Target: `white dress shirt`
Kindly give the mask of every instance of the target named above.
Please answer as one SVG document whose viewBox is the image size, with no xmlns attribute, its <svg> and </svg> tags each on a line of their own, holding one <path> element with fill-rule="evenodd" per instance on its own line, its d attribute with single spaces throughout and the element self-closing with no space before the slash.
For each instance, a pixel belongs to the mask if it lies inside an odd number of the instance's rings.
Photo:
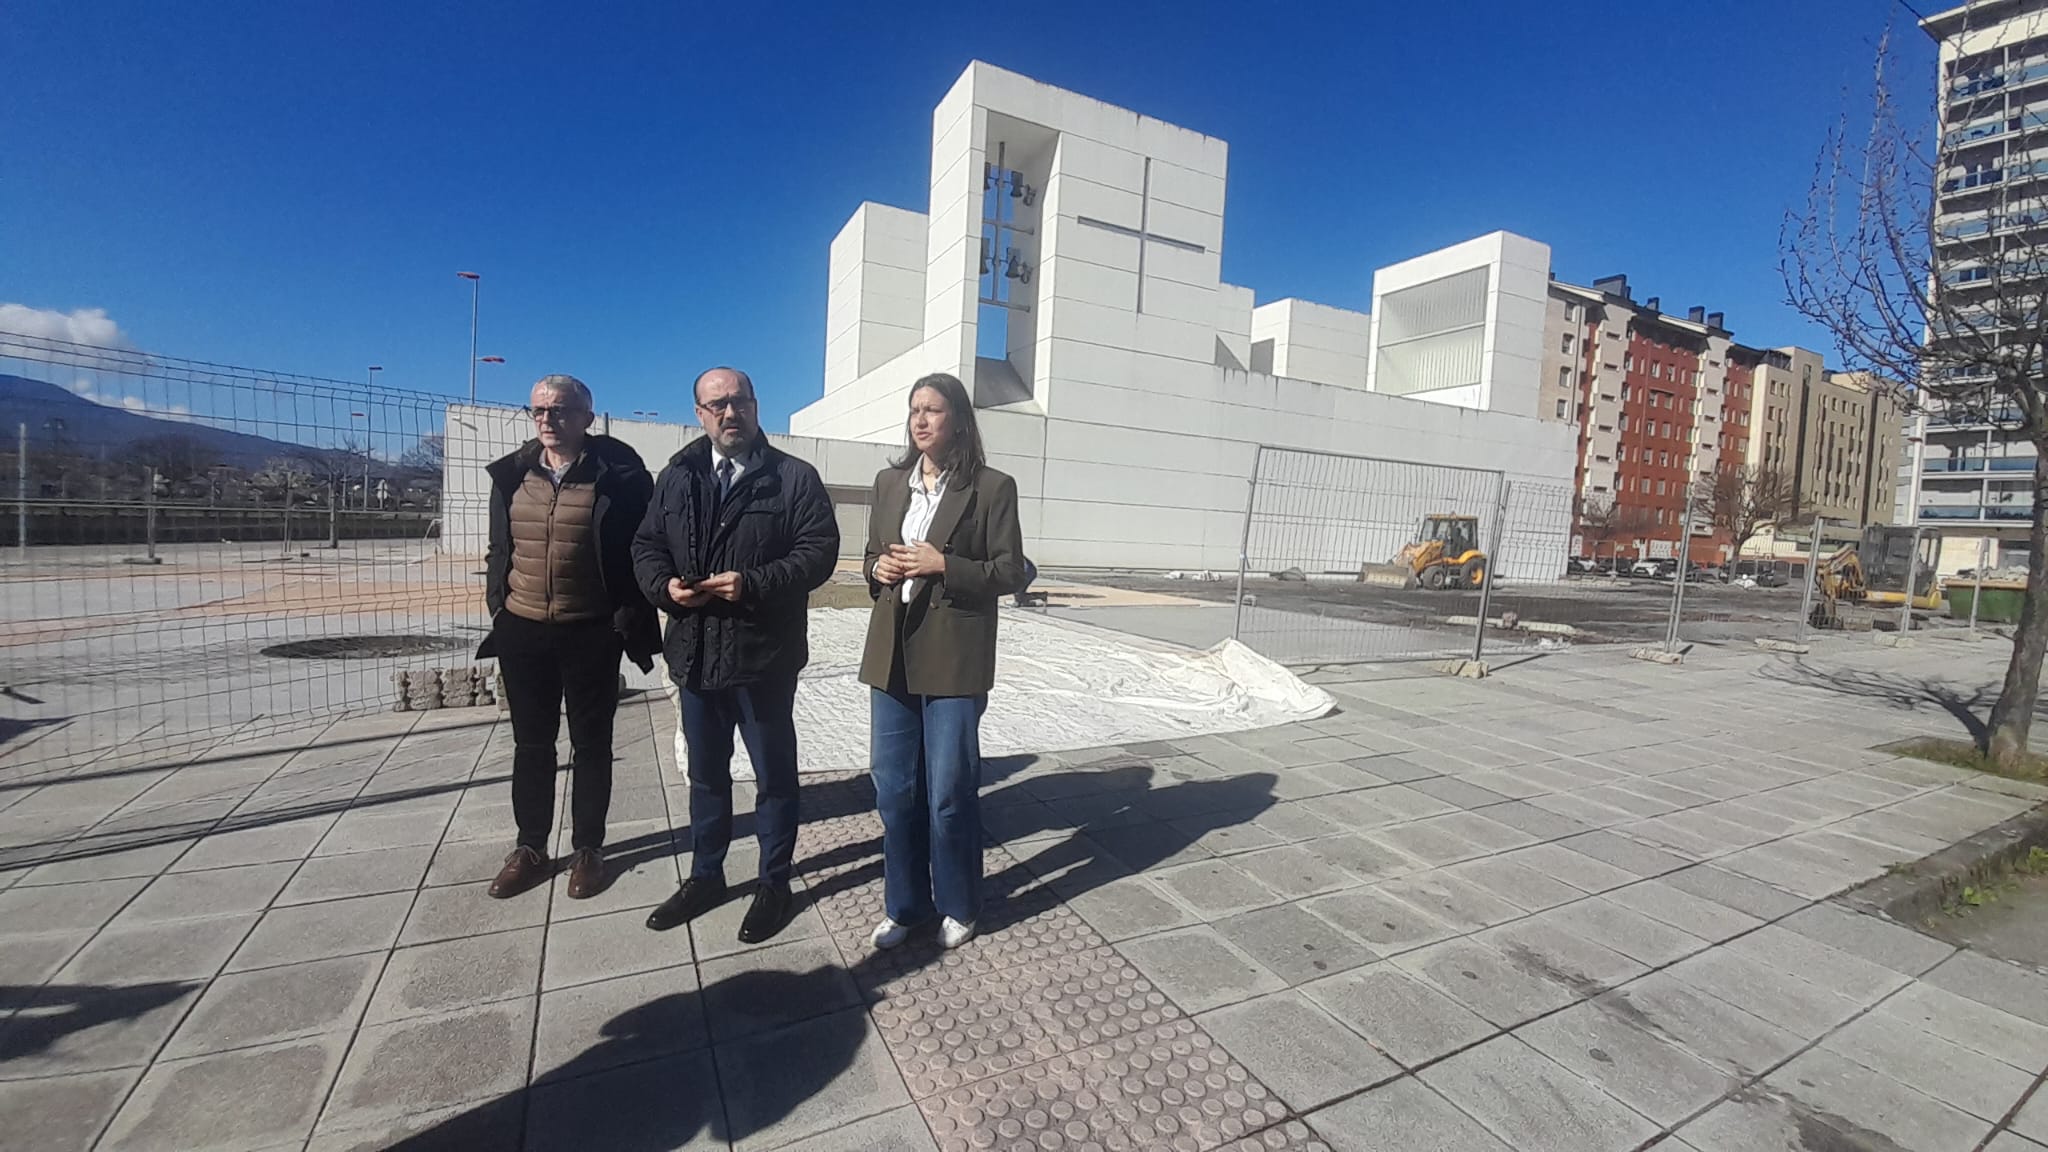
<svg viewBox="0 0 2048 1152">
<path fill-rule="evenodd" d="M 713 443 L 711 450 L 711 461 L 712 473 L 715 478 L 724 460 L 731 459 L 733 464 L 732 482 L 736 485 L 740 477 L 757 465 L 757 453 L 751 445 L 744 455 L 729 458 Z"/>
<path fill-rule="evenodd" d="M 908 482 L 910 497 L 901 526 L 901 534 L 904 544 L 914 544 L 925 541 L 939 504 L 944 495 L 947 476 L 943 472 L 934 478 L 929 491 L 924 487 L 922 465 L 921 462 L 911 470 Z M 920 579 L 912 578 L 904 581 L 900 587 L 901 602 L 909 605 L 922 583 Z"/>
</svg>

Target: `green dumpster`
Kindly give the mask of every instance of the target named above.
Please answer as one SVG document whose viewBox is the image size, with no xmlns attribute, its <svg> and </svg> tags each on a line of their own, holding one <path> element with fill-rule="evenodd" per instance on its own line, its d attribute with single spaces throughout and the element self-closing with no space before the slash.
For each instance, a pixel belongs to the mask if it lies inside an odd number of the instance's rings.
<svg viewBox="0 0 2048 1152">
<path fill-rule="evenodd" d="M 1982 600 L 1977 609 L 1976 618 L 1982 623 L 2016 623 L 2019 617 L 2025 589 L 2024 583 L 2016 581 L 1987 580 L 1983 581 L 1949 580 L 1945 588 L 1951 618 L 1965 620 L 1970 619 L 1972 602 L 1981 593 Z"/>
</svg>

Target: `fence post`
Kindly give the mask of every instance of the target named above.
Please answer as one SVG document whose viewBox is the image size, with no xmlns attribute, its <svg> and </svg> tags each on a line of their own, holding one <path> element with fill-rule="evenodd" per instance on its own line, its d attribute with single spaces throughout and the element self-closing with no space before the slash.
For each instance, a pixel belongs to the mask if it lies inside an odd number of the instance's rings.
<svg viewBox="0 0 2048 1152">
<path fill-rule="evenodd" d="M 1244 602 L 1244 588 L 1248 563 L 1249 539 L 1254 511 L 1257 487 L 1263 459 L 1264 446 L 1260 445 L 1255 448 L 1241 533 L 1239 560 L 1233 604 L 1233 614 L 1232 639 L 1241 642 Z"/>
<path fill-rule="evenodd" d="M 1694 507 L 1694 496 L 1697 480 L 1696 476 L 1688 481 L 1684 495 L 1685 505 L 1681 517 L 1677 567 L 1674 574 L 1674 591 L 1665 647 L 1667 652 L 1676 652 L 1678 644 L 1684 594 L 1690 567 L 1690 544 Z"/>
<path fill-rule="evenodd" d="M 1816 515 L 1813 522 L 1809 553 L 1809 560 L 1805 574 L 1805 585 L 1802 592 L 1797 638 L 1800 643 L 1804 643 L 1806 630 L 1811 616 L 1812 600 L 1818 577 L 1824 517 Z"/>
<path fill-rule="evenodd" d="M 285 469 L 284 486 L 283 558 L 289 559 L 291 551 L 292 529 L 293 485 L 290 470 Z"/>
<path fill-rule="evenodd" d="M 339 540 L 338 527 L 338 507 L 342 481 L 338 478 L 330 478 L 329 491 L 329 539 L 327 547 L 331 549 L 338 549 Z"/>
<path fill-rule="evenodd" d="M 1486 553 L 1485 572 L 1478 609 L 1473 656 L 1473 662 L 1483 662 L 1485 633 L 1490 605 L 1491 589 L 1497 578 L 1500 552 L 1512 484 L 1503 474 L 1499 478 L 1499 493 L 1496 503 L 1493 529 Z"/>
<path fill-rule="evenodd" d="M 1988 559 L 1988 551 L 1989 537 L 1980 537 L 1977 563 L 1974 571 L 1975 589 L 1973 593 L 1969 619 L 1969 631 L 1975 636 L 1979 608 L 1983 591 L 1985 569 Z"/>
<path fill-rule="evenodd" d="M 1912 612 L 1923 529 L 1916 525 L 1912 541 L 1912 545 L 1908 563 L 1901 614 L 1898 631 L 1902 638 L 1910 633 L 1912 624 Z"/>
<path fill-rule="evenodd" d="M 27 447 L 27 423 L 21 421 L 18 425 L 17 486 L 17 526 L 18 530 L 17 545 L 19 555 L 25 561 L 27 557 L 28 541 L 28 511 L 27 498 L 28 476 Z"/>
<path fill-rule="evenodd" d="M 146 496 L 146 521 L 145 528 L 147 559 L 153 563 L 157 561 L 156 544 L 156 523 L 158 471 L 153 465 L 148 472 Z"/>
</svg>

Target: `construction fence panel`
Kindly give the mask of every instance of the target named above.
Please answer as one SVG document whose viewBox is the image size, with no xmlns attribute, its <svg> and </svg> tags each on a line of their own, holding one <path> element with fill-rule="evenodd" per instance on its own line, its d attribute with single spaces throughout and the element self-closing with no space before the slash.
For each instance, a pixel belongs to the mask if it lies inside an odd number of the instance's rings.
<svg viewBox="0 0 2048 1152">
<path fill-rule="evenodd" d="M 53 767 L 197 751 L 221 740 L 320 722 L 350 712 L 488 701 L 492 685 L 470 674 L 486 624 L 478 553 L 443 551 L 441 536 L 451 516 L 473 522 L 484 514 L 481 486 L 446 492 L 445 472 L 480 471 L 484 460 L 447 460 L 447 400 L 421 393 L 0 333 L 0 490 L 14 497 L 0 534 L 0 594 L 8 624 L 0 640 L 0 767 Z"/>
<path fill-rule="evenodd" d="M 1472 588 L 1393 587 L 1360 579 L 1367 566 L 1391 562 L 1431 518 L 1469 518 L 1480 549 L 1494 538 L 1505 480 L 1501 472 L 1378 458 L 1266 447 L 1256 453 L 1244 526 L 1234 633 L 1239 640 L 1275 660 L 1294 666 L 1471 656 L 1475 642 L 1479 591 Z M 1526 547 L 1513 531 L 1503 557 Z"/>
<path fill-rule="evenodd" d="M 1601 564 L 1582 549 L 1582 537 L 1576 532 L 1577 496 L 1569 486 L 1522 480 L 1508 483 L 1500 573 L 1489 593 L 1482 656 L 1559 652 L 1579 649 L 1660 645 L 1668 635 L 1673 601 L 1670 581 L 1647 573 L 1637 575 L 1629 565 Z"/>
</svg>

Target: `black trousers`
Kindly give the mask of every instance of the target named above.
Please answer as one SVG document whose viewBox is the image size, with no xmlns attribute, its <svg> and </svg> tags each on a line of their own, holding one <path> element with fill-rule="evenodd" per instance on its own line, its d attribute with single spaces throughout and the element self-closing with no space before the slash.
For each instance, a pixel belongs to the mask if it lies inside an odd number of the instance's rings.
<svg viewBox="0 0 2048 1152">
<path fill-rule="evenodd" d="M 602 848 L 612 785 L 613 738 L 622 643 L 607 619 L 573 623 L 532 622 L 505 609 L 495 619 L 496 647 L 514 734 L 512 794 L 519 844 L 545 854 L 554 824 L 554 794 L 558 768 L 556 744 L 565 705 L 572 749 L 571 820 L 573 849 Z"/>
</svg>

